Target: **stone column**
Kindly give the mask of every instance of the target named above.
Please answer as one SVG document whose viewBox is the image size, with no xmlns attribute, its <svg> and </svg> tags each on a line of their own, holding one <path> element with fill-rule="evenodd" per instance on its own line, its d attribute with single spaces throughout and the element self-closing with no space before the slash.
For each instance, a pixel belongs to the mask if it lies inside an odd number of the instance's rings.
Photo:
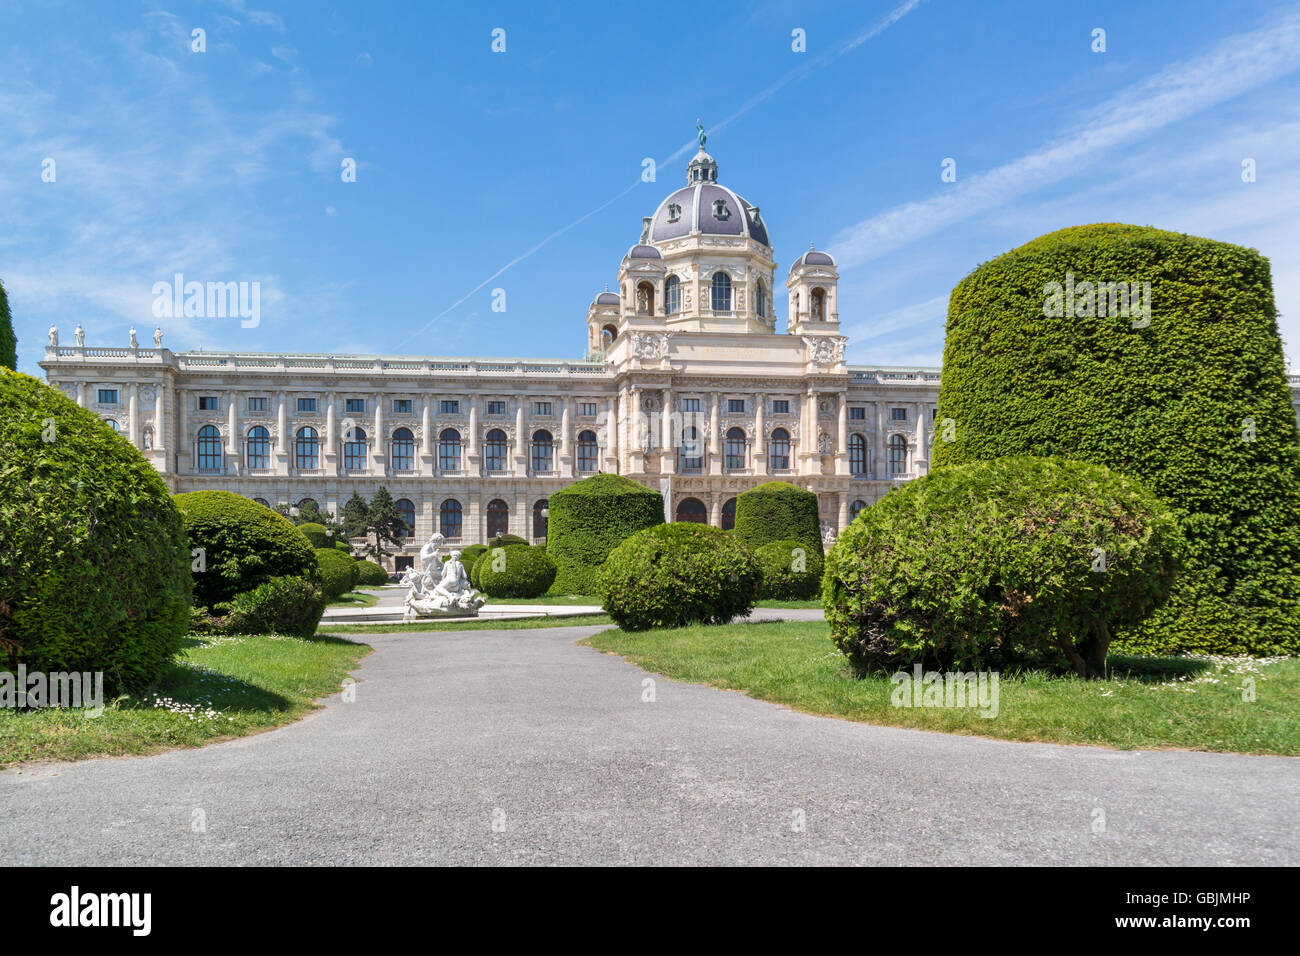
<svg viewBox="0 0 1300 956">
<path fill-rule="evenodd" d="M 138 384 L 132 383 L 129 390 L 127 436 L 132 445 L 138 449 L 140 444 Z"/>
<path fill-rule="evenodd" d="M 916 423 L 915 438 L 916 446 L 913 471 L 917 477 L 927 474 L 929 462 L 926 442 L 927 426 L 926 422 L 927 408 L 923 403 L 916 403 Z"/>
<path fill-rule="evenodd" d="M 629 471 L 634 474 L 644 473 L 644 443 L 639 386 L 632 386 L 631 391 L 631 414 L 629 418 L 629 435 L 628 439 L 629 459 Z"/>
<path fill-rule="evenodd" d="M 525 433 L 524 410 L 525 399 L 521 397 L 517 399 L 516 422 L 515 466 L 512 473 L 518 476 L 526 476 L 528 472 L 527 437 Z"/>
<path fill-rule="evenodd" d="M 170 444 L 166 437 L 167 427 L 165 412 L 165 398 L 167 391 L 167 385 L 165 377 L 159 384 L 156 390 L 156 397 L 154 417 L 154 446 L 156 451 L 164 451 Z M 166 459 L 163 455 L 164 466 L 163 471 L 168 470 L 165 466 Z"/>
<path fill-rule="evenodd" d="M 755 413 L 754 440 L 752 448 L 752 470 L 755 475 L 767 475 L 766 445 L 765 396 L 759 392 L 751 397 L 755 404 Z"/>
<path fill-rule="evenodd" d="M 850 493 L 840 493 L 838 496 L 838 527 L 837 531 L 841 534 L 848 525 L 848 519 L 849 503 Z"/>
<path fill-rule="evenodd" d="M 336 438 L 337 429 L 336 412 L 336 399 L 334 393 L 328 393 L 327 400 L 324 451 L 327 461 L 333 459 L 337 451 Z"/>
<path fill-rule="evenodd" d="M 564 477 L 573 477 L 573 466 L 571 436 L 571 402 L 567 396 L 561 398 L 561 430 L 558 469 L 559 474 Z"/>
<path fill-rule="evenodd" d="M 888 451 L 885 430 L 884 404 L 878 400 L 874 403 L 875 417 L 875 437 L 872 443 L 872 477 L 878 479 L 887 478 Z"/>
<path fill-rule="evenodd" d="M 714 527 L 721 528 L 721 496 L 715 492 L 710 494 L 709 511 L 709 523 Z"/>
<path fill-rule="evenodd" d="M 290 451 L 292 444 L 289 429 L 287 411 L 287 395 L 282 391 L 278 394 L 277 405 L 277 452 L 276 473 L 283 475 L 289 474 L 291 459 Z"/>
<path fill-rule="evenodd" d="M 228 397 L 228 416 L 227 421 L 228 433 L 227 450 L 228 462 L 232 466 L 233 473 L 237 475 L 241 473 L 238 409 L 239 392 L 229 392 Z"/>
<path fill-rule="evenodd" d="M 673 433 L 674 427 L 672 410 L 673 406 L 673 396 L 670 388 L 664 388 L 662 392 L 662 405 L 660 463 L 661 474 L 670 475 L 675 472 L 676 458 L 676 437 Z"/>
<path fill-rule="evenodd" d="M 479 432 L 478 415 L 479 401 L 477 396 L 472 396 L 467 399 L 469 405 L 467 446 L 469 455 L 476 457 L 479 453 Z"/>
<path fill-rule="evenodd" d="M 387 476 L 386 437 L 384 431 L 384 416 L 383 412 L 384 394 L 375 394 L 374 399 L 374 433 L 371 452 L 371 474 L 378 476 Z"/>
<path fill-rule="evenodd" d="M 84 382 L 77 384 L 77 396 L 76 401 L 79 406 L 83 408 L 88 407 L 89 401 L 88 395 L 90 386 L 89 383 Z"/>
<path fill-rule="evenodd" d="M 607 404 L 606 445 L 604 452 L 607 471 L 611 470 L 616 473 L 622 470 L 619 464 L 619 454 L 620 450 L 618 413 L 620 404 L 620 395 L 614 395 L 609 398 Z"/>
<path fill-rule="evenodd" d="M 847 394 L 840 394 L 838 398 L 837 435 L 835 466 L 835 473 L 839 475 L 846 475 L 850 474 L 848 452 L 848 419 Z"/>
<path fill-rule="evenodd" d="M 721 451 L 720 420 L 720 395 L 716 391 L 711 394 L 709 429 L 709 475 L 721 475 L 723 463 Z"/>
</svg>

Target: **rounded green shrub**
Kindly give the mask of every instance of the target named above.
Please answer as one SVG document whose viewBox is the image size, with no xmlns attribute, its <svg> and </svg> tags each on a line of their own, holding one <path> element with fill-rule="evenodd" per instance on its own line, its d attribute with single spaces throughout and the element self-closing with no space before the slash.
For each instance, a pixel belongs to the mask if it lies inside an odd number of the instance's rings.
<svg viewBox="0 0 1300 956">
<path fill-rule="evenodd" d="M 822 554 L 809 550 L 805 542 L 793 540 L 771 542 L 755 549 L 754 554 L 762 572 L 762 583 L 759 596 L 764 599 L 783 600 L 805 600 L 813 598 L 819 594 L 824 563 Z"/>
<path fill-rule="evenodd" d="M 328 534 L 328 529 L 323 525 L 312 521 L 296 525 L 300 533 L 306 536 L 313 548 L 332 548 L 335 544 L 332 536 Z"/>
<path fill-rule="evenodd" d="M 236 596 L 229 604 L 221 607 L 227 614 L 221 624 L 222 633 L 267 634 L 280 634 L 307 638 L 314 634 L 324 610 L 327 598 L 314 581 L 298 577 L 276 577 Z"/>
<path fill-rule="evenodd" d="M 238 495 L 222 491 L 198 491 L 175 495 L 174 500 L 181 513 L 191 546 L 202 551 L 202 570 L 194 573 L 194 598 L 196 603 L 207 607 L 230 600 L 237 594 L 254 588 L 273 577 L 300 576 L 316 582 L 319 575 L 315 553 L 306 537 L 287 519 L 275 512 Z"/>
<path fill-rule="evenodd" d="M 957 285 L 951 297 L 937 420 L 951 419 L 951 440 L 934 442 L 934 467 L 1020 454 L 1062 455 L 1111 467 L 1141 480 L 1173 509 L 1188 541 L 1187 566 L 1166 606 L 1118 639 L 1117 647 L 1145 652 L 1296 653 L 1300 648 L 1300 439 L 1287 385 L 1268 260 L 1252 249 L 1131 224 L 1099 224 L 1065 229 L 1040 237 L 977 268 Z"/>
<path fill-rule="evenodd" d="M 357 561 L 333 548 L 317 548 L 315 554 L 320 574 L 321 588 L 328 599 L 333 599 L 352 590 L 356 583 L 358 576 Z"/>
<path fill-rule="evenodd" d="M 512 545 L 529 545 L 529 541 L 519 536 L 511 534 L 504 534 L 492 538 L 485 547 L 490 548 L 504 547 Z"/>
<path fill-rule="evenodd" d="M 858 672 L 917 664 L 961 671 L 1018 664 L 1067 667 L 1089 678 L 1103 673 L 1108 648 L 1117 629 L 1136 624 L 1166 599 L 1179 567 L 1183 540 L 1173 513 L 1143 485 L 1101 466 L 1054 458 L 1011 457 L 941 469 L 893 490 L 846 528 L 826 558 L 822 598 L 832 637 Z"/>
<path fill-rule="evenodd" d="M 815 554 L 820 558 L 824 553 L 817 495 L 785 481 L 771 481 L 744 492 L 737 499 L 734 530 L 735 536 L 753 550 L 771 542 L 793 540 L 802 542 L 810 554 Z"/>
<path fill-rule="evenodd" d="M 477 584 L 471 579 L 472 584 L 491 598 L 530 598 L 542 595 L 550 588 L 556 573 L 556 565 L 542 548 L 515 544 L 498 549 L 489 549 L 480 556 L 474 567 L 478 577 Z"/>
<path fill-rule="evenodd" d="M 725 623 L 752 610 L 757 599 L 762 577 L 758 563 L 750 551 L 728 533 L 704 524 L 682 522 L 657 525 L 635 533 L 611 552 L 599 573 L 598 586 L 604 609 L 625 630 L 679 627 L 697 623 L 710 624 Z"/>
<path fill-rule="evenodd" d="M 131 445 L 93 414 L 34 378 L 0 368 L 0 667 L 14 668 L 21 662 L 31 671 L 103 671 L 105 686 L 116 690 L 141 688 L 160 674 L 181 646 L 190 619 L 190 554 L 180 516 L 159 474 Z"/>
<path fill-rule="evenodd" d="M 357 575 L 355 586 L 370 587 L 381 586 L 390 582 L 389 573 L 379 564 L 370 560 L 355 560 Z"/>
<path fill-rule="evenodd" d="M 556 593 L 585 595 L 596 593 L 598 570 L 613 549 L 635 532 L 663 523 L 664 512 L 662 495 L 626 477 L 610 474 L 599 474 L 579 481 L 551 495 L 548 501 L 548 529 L 546 549 L 557 565 L 557 574 L 553 589 Z"/>
<path fill-rule="evenodd" d="M 472 569 L 476 561 L 484 552 L 488 550 L 487 546 L 479 544 L 472 544 L 461 550 L 461 560 L 463 565 L 468 571 Z"/>
</svg>

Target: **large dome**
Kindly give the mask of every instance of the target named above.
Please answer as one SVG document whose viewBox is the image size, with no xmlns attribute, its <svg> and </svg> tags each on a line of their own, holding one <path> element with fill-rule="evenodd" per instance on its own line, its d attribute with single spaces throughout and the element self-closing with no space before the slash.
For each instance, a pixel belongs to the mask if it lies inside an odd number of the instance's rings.
<svg viewBox="0 0 1300 956">
<path fill-rule="evenodd" d="M 647 239 L 651 242 L 658 242 L 687 236 L 696 230 L 705 235 L 749 237 L 770 248 L 768 235 L 758 207 L 751 204 L 730 189 L 716 182 L 716 162 L 701 148 L 688 167 L 688 186 L 674 192 L 661 203 L 653 216 Z"/>
</svg>

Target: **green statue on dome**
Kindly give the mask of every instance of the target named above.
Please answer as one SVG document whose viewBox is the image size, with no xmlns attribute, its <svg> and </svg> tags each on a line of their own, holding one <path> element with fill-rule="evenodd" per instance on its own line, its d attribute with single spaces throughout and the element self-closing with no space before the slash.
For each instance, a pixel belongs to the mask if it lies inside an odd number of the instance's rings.
<svg viewBox="0 0 1300 956">
<path fill-rule="evenodd" d="M 697 126 L 700 149 L 702 151 L 704 150 L 707 137 L 698 117 L 697 120 Z"/>
</svg>

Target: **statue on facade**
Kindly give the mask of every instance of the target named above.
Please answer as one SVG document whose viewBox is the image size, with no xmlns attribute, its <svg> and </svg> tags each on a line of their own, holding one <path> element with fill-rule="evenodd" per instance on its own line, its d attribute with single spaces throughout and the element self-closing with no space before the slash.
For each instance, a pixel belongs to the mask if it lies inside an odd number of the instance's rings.
<svg viewBox="0 0 1300 956">
<path fill-rule="evenodd" d="M 85 332 L 83 327 L 79 323 L 74 332 L 75 343 L 77 347 L 84 347 Z"/>
<path fill-rule="evenodd" d="M 52 324 L 49 329 L 49 347 L 58 347 L 58 330 L 56 326 Z"/>
<path fill-rule="evenodd" d="M 138 348 L 138 342 L 136 328 L 132 325 L 129 330 L 130 342 L 130 347 L 134 349 Z"/>
<path fill-rule="evenodd" d="M 707 138 L 699 117 L 697 119 L 697 127 L 700 150 L 704 150 Z"/>
<path fill-rule="evenodd" d="M 161 349 L 161 346 L 163 333 L 160 327 L 156 327 L 154 331 L 154 345 L 156 349 Z"/>
<path fill-rule="evenodd" d="M 409 588 L 405 604 L 405 620 L 417 617 L 464 616 L 477 616 L 479 610 L 486 602 L 486 597 L 471 586 L 458 550 L 452 550 L 445 563 L 440 556 L 445 537 L 436 532 L 421 549 L 419 557 L 420 568 L 408 569 L 401 582 Z"/>
</svg>

